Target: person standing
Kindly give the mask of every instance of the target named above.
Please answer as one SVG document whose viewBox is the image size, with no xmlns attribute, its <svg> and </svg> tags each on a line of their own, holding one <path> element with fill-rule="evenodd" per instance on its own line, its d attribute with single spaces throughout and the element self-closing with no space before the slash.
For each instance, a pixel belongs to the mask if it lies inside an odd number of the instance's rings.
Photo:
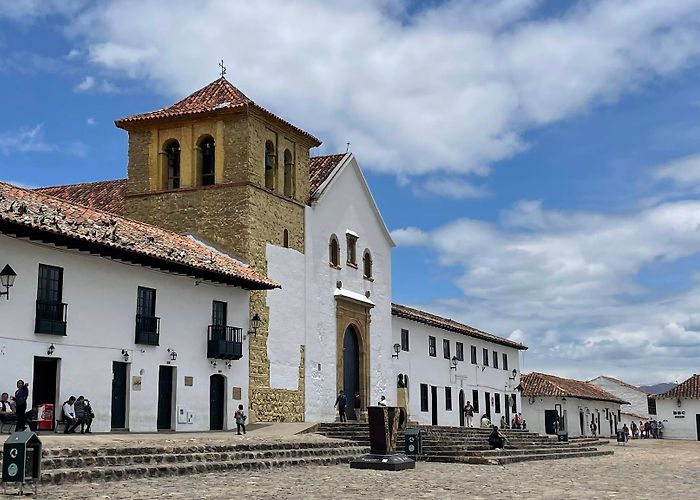
<svg viewBox="0 0 700 500">
<path fill-rule="evenodd" d="M 597 437 L 597 427 L 595 421 L 592 421 L 590 425 L 591 433 L 592 433 L 592 437 Z"/>
<path fill-rule="evenodd" d="M 354 408 L 355 418 L 358 423 L 360 422 L 360 418 L 362 402 L 359 391 L 355 393 L 354 402 Z"/>
<path fill-rule="evenodd" d="M 347 422 L 346 411 L 347 399 L 343 390 L 341 390 L 338 395 L 335 402 L 334 407 L 338 408 L 340 422 Z"/>
<path fill-rule="evenodd" d="M 26 414 L 28 394 L 28 384 L 26 384 L 21 379 L 16 382 L 17 389 L 14 396 L 15 408 L 17 420 L 15 431 L 24 431 L 26 427 Z"/>
<path fill-rule="evenodd" d="M 474 409 L 470 402 L 468 401 L 464 407 L 465 423 L 466 427 L 472 427 L 472 423 L 474 411 Z"/>
<path fill-rule="evenodd" d="M 242 404 L 239 404 L 234 416 L 235 418 L 237 429 L 237 435 L 246 434 L 246 428 L 245 424 L 247 417 L 244 412 L 244 408 Z M 241 432 L 242 429 L 242 434 Z"/>
</svg>

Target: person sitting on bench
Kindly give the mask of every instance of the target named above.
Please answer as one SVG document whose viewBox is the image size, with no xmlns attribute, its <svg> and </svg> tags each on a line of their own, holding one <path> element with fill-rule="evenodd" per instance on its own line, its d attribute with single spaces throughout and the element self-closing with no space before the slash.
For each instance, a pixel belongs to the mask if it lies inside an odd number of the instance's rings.
<svg viewBox="0 0 700 500">
<path fill-rule="evenodd" d="M 74 406 L 76 399 L 73 395 L 67 401 L 63 403 L 62 408 L 62 417 L 65 424 L 65 428 L 64 433 L 75 433 L 75 430 L 80 423 L 80 422 L 76 416 Z"/>
<path fill-rule="evenodd" d="M 9 394 L 5 392 L 0 396 L 0 421 L 4 423 L 9 422 L 16 422 L 17 417 L 15 411 L 14 405 L 9 399 Z"/>
</svg>

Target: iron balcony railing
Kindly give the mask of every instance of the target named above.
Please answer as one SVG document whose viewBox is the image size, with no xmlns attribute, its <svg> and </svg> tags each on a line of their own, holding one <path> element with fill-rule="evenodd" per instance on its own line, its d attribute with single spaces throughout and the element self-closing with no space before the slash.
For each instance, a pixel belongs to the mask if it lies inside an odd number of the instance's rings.
<svg viewBox="0 0 700 500">
<path fill-rule="evenodd" d="M 58 302 L 36 300 L 35 333 L 58 335 L 66 335 L 67 304 Z"/>
<path fill-rule="evenodd" d="M 139 344 L 159 346 L 160 322 L 160 317 L 140 315 L 136 314 L 135 342 Z"/>
<path fill-rule="evenodd" d="M 237 360 L 241 358 L 243 354 L 243 332 L 242 328 L 220 325 L 209 325 L 208 330 L 207 357 L 215 359 Z"/>
</svg>

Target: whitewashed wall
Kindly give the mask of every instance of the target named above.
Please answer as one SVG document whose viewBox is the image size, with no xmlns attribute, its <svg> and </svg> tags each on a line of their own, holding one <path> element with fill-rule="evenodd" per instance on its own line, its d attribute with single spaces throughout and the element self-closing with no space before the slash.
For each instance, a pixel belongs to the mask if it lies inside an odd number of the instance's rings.
<svg viewBox="0 0 700 500">
<path fill-rule="evenodd" d="M 537 397 L 533 403 L 528 397 L 523 397 L 523 415 L 527 422 L 527 429 L 540 434 L 546 434 L 545 419 L 545 410 L 555 410 L 557 405 L 561 405 L 562 413 L 566 410 L 566 430 L 571 438 L 583 435 L 591 436 L 590 424 L 594 415 L 598 426 L 598 415 L 600 415 L 600 425 L 597 431 L 598 435 L 607 436 L 614 434 L 615 430 L 613 415 L 617 416 L 621 405 L 610 402 L 589 400 L 569 397 L 565 398 L 545 397 Z M 581 433 L 580 422 L 580 415 L 582 411 L 584 416 L 584 434 Z M 612 434 L 610 424 L 611 420 L 613 423 Z M 618 428 L 622 429 L 622 424 L 618 424 Z M 609 410 L 606 419 L 606 408 Z"/>
<path fill-rule="evenodd" d="M 282 285 L 282 289 L 267 291 L 267 303 L 269 310 L 269 333 L 267 347 L 270 364 L 270 384 L 272 388 L 298 390 L 300 356 L 300 346 L 305 343 L 306 299 L 306 260 L 304 255 L 296 250 L 267 244 L 268 276 Z"/>
<path fill-rule="evenodd" d="M 663 422 L 664 427 L 663 432 L 663 438 L 693 440 L 698 440 L 698 436 L 696 424 L 696 415 L 700 415 L 700 400 L 690 399 L 682 399 L 680 408 L 676 399 L 657 399 L 657 413 L 656 420 Z"/>
<path fill-rule="evenodd" d="M 506 415 L 505 404 L 505 395 L 516 394 L 516 407 L 520 413 L 521 404 L 519 392 L 515 389 L 519 383 L 520 377 L 519 351 L 513 348 L 430 326 L 395 316 L 392 319 L 393 343 L 401 343 L 401 329 L 407 329 L 409 333 L 409 352 L 401 351 L 398 359 L 394 359 L 394 373 L 409 374 L 409 405 L 410 419 L 429 426 L 432 422 L 432 401 L 430 395 L 430 386 L 438 386 L 438 425 L 458 426 L 460 422 L 459 393 L 460 389 L 464 390 L 465 400 L 474 403 L 472 399 L 473 390 L 479 390 L 479 411 L 474 418 L 473 425 L 477 427 L 480 416 L 485 413 L 485 392 L 489 392 L 494 399 L 497 393 L 501 395 L 501 413 L 495 413 L 495 405 L 490 401 L 491 409 L 491 419 L 496 423 L 500 422 L 501 416 Z M 464 362 L 459 362 L 455 370 L 450 369 L 451 361 L 443 358 L 443 339 L 450 339 L 450 357 L 456 355 L 456 342 L 462 342 L 464 346 Z M 428 412 L 421 411 L 420 384 L 428 384 L 429 388 Z M 446 410 L 446 400 L 445 387 L 452 387 L 452 411 Z M 429 356 L 429 336 L 436 336 L 436 357 Z M 489 352 L 489 367 L 482 364 L 482 348 L 487 348 Z M 471 364 L 470 345 L 477 347 L 477 364 Z M 493 350 L 498 353 L 499 368 L 493 368 L 492 363 Z M 508 354 L 508 371 L 502 368 L 502 353 Z M 513 368 L 517 370 L 516 380 L 510 380 Z M 509 409 L 510 420 L 514 416 Z"/>
<path fill-rule="evenodd" d="M 5 384 L 0 390 L 13 393 L 15 380 L 21 378 L 34 384 L 33 356 L 45 357 L 50 343 L 55 345 L 54 358 L 60 359 L 60 386 L 57 405 L 72 395 L 83 395 L 91 401 L 96 417 L 92 430 L 99 432 L 110 431 L 112 361 L 124 361 L 120 351 L 126 348 L 130 352 L 129 377 L 142 374 L 141 391 L 128 390 L 127 422 L 131 432 L 156 432 L 158 371 L 159 365 L 168 365 L 168 347 L 178 353 L 177 361 L 170 363 L 175 369 L 173 421 L 177 421 L 175 407 L 182 406 L 195 414 L 193 424 L 175 424 L 178 431 L 199 431 L 209 429 L 209 376 L 218 372 L 226 377 L 226 428 L 235 428 L 233 417 L 236 404 L 243 403 L 247 408 L 248 377 L 247 342 L 243 345 L 244 358 L 232 362 L 232 368 L 226 368 L 220 360 L 214 369 L 206 357 L 207 326 L 211 323 L 212 300 L 228 302 L 228 325 L 248 329 L 249 292 L 235 287 L 203 283 L 195 287 L 195 280 L 87 254 L 0 235 L 0 263 L 10 263 L 18 275 L 9 300 L 0 299 L 0 379 Z M 66 336 L 34 334 L 34 325 L 39 263 L 63 267 L 63 302 L 68 303 Z M 156 315 L 160 317 L 160 346 L 135 345 L 134 338 L 137 292 L 138 285 L 157 289 Z M 232 400 L 232 388 L 240 386 L 243 400 Z M 193 376 L 193 386 L 184 386 L 184 376 Z"/>
<path fill-rule="evenodd" d="M 306 333 L 306 419 L 310 421 L 331 421 L 335 418 L 334 403 L 336 395 L 336 304 L 334 296 L 337 281 L 342 281 L 343 290 L 364 295 L 366 291 L 370 291 L 370 300 L 376 305 L 371 311 L 370 342 L 370 402 L 375 403 L 383 393 L 392 404 L 396 401 L 395 380 L 392 362 L 391 305 L 391 244 L 372 208 L 373 200 L 366 194 L 363 177 L 357 164 L 353 158 L 337 175 L 319 200 L 306 211 L 307 278 Z M 358 234 L 357 249 L 358 269 L 346 265 L 347 256 L 346 233 L 348 229 Z M 328 245 L 331 234 L 337 235 L 341 251 L 340 270 L 329 267 Z M 362 257 L 365 248 L 370 248 L 373 260 L 373 282 L 363 278 Z"/>
<path fill-rule="evenodd" d="M 632 413 L 636 415 L 643 416 L 645 419 L 649 417 L 648 410 L 647 393 L 640 389 L 633 388 L 601 376 L 589 381 L 593 384 L 622 399 L 630 403 L 621 406 L 621 411 Z"/>
</svg>

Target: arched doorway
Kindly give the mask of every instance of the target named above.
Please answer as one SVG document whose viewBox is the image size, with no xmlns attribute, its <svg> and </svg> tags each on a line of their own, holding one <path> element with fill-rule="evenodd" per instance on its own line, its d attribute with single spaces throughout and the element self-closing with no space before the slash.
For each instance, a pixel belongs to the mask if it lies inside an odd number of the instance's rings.
<svg viewBox="0 0 700 500">
<path fill-rule="evenodd" d="M 459 396 L 459 418 L 460 426 L 465 426 L 465 416 L 464 412 L 465 402 L 465 397 L 463 389 L 460 389 Z"/>
<path fill-rule="evenodd" d="M 219 374 L 215 374 L 210 376 L 210 430 L 224 430 L 225 414 L 225 377 Z"/>
<path fill-rule="evenodd" d="M 355 419 L 354 406 L 354 401 L 355 393 L 360 391 L 359 342 L 358 336 L 353 326 L 348 326 L 345 331 L 343 342 L 343 386 L 347 399 L 346 415 L 348 419 Z"/>
</svg>

